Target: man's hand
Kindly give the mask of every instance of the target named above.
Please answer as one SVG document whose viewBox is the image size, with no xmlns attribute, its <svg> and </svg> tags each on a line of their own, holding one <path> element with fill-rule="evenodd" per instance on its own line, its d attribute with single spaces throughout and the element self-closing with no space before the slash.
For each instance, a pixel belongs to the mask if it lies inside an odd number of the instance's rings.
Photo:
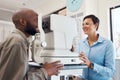
<svg viewBox="0 0 120 80">
<path fill-rule="evenodd" d="M 60 64 L 60 61 L 54 61 L 56 62 L 48 63 L 46 62 L 43 66 L 43 68 L 47 71 L 48 75 L 49 76 L 54 75 L 58 75 L 59 74 L 59 70 L 61 70 L 63 66 L 64 65 Z"/>
</svg>

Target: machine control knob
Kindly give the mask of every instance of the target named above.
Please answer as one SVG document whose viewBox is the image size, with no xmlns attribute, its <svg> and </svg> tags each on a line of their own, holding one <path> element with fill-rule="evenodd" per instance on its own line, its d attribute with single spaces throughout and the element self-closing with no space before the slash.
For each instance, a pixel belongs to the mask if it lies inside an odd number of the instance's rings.
<svg viewBox="0 0 120 80">
<path fill-rule="evenodd" d="M 71 62 L 76 62 L 76 60 L 75 59 L 71 59 Z"/>
</svg>

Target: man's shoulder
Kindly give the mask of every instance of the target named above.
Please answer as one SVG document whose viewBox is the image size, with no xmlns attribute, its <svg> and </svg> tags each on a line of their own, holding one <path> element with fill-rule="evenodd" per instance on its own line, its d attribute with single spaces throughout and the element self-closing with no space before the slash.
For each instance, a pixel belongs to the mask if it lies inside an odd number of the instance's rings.
<svg viewBox="0 0 120 80">
<path fill-rule="evenodd" d="M 2 47 L 8 48 L 7 47 L 15 46 L 13 45 L 18 45 L 24 42 L 23 41 L 23 40 L 21 36 L 20 35 L 12 34 L 8 37 L 7 38 L 4 42 L 3 41 L 0 45 L 0 49 Z"/>
</svg>

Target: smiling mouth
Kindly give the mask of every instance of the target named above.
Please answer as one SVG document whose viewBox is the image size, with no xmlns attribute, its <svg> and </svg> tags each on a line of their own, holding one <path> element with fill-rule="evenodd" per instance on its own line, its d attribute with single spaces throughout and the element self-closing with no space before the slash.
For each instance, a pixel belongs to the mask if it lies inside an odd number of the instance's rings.
<svg viewBox="0 0 120 80">
<path fill-rule="evenodd" d="M 84 32 L 87 32 L 87 29 L 83 29 Z"/>
</svg>

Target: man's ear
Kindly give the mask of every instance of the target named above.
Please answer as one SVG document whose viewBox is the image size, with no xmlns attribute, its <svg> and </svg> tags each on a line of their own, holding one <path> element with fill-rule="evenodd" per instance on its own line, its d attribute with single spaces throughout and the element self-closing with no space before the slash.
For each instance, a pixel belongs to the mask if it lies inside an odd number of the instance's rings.
<svg viewBox="0 0 120 80">
<path fill-rule="evenodd" d="M 21 19 L 19 20 L 21 25 L 24 26 L 25 26 L 27 22 L 25 21 L 27 20 Z"/>
</svg>

